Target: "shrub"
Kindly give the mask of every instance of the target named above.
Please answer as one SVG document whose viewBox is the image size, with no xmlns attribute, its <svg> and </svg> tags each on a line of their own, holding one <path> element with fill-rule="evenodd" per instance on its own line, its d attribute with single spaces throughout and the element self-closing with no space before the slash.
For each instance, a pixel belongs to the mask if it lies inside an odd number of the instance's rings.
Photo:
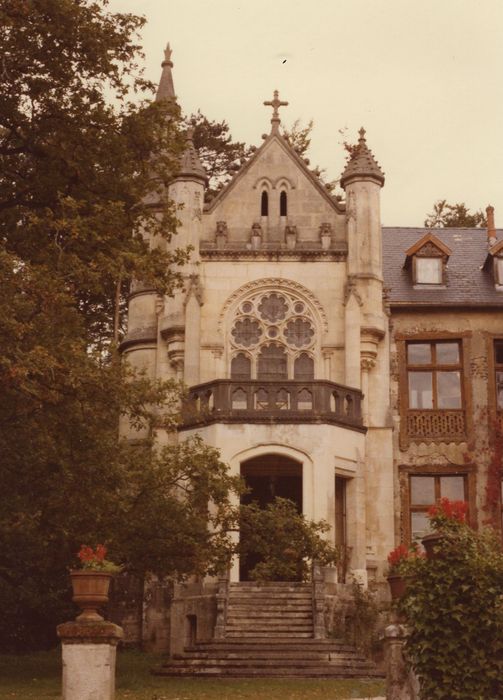
<svg viewBox="0 0 503 700">
<path fill-rule="evenodd" d="M 316 560 L 322 567 L 337 563 L 338 551 L 321 536 L 331 528 L 325 521 L 310 521 L 297 511 L 296 504 L 287 499 L 277 498 L 264 509 L 256 503 L 241 506 L 240 525 L 240 556 L 245 562 L 257 557 L 259 561 L 250 572 L 250 576 L 253 580 L 264 581 L 304 581 L 309 579 L 312 563 Z"/>
<path fill-rule="evenodd" d="M 446 508 L 444 503 L 431 514 L 432 525 L 442 536 L 434 559 L 412 558 L 406 563 L 407 573 L 412 575 L 400 607 L 406 618 L 411 630 L 406 652 L 421 683 L 421 698 L 429 700 L 489 700 L 503 697 L 503 554 L 500 541 L 490 529 L 477 534 L 465 523 L 461 508 Z"/>
</svg>

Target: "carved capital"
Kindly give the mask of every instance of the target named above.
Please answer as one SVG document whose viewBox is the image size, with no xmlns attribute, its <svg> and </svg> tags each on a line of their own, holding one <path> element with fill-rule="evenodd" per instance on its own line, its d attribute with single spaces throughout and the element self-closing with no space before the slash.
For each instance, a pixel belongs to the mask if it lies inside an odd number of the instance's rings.
<svg viewBox="0 0 503 700">
<path fill-rule="evenodd" d="M 376 362 L 375 358 L 367 357 L 362 357 L 361 360 L 361 368 L 363 371 L 367 371 L 367 372 L 371 370 L 375 367 Z"/>
</svg>

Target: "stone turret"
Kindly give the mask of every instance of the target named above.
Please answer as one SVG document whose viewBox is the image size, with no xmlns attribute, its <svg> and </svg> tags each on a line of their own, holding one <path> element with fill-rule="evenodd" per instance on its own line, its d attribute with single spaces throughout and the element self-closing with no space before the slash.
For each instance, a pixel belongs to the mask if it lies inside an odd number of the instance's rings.
<svg viewBox="0 0 503 700">
<path fill-rule="evenodd" d="M 355 357 L 353 353 L 348 353 L 346 360 L 346 381 L 353 386 L 356 380 L 363 391 L 368 380 L 368 372 L 376 364 L 377 348 L 385 333 L 386 321 L 383 310 L 382 239 L 380 215 L 380 191 L 384 183 L 384 175 L 366 142 L 364 127 L 359 130 L 359 141 L 353 148 L 341 178 L 341 186 L 346 190 L 346 202 L 348 253 L 348 281 L 346 297 L 346 348 L 357 348 L 356 341 L 359 334 L 360 358 Z"/>
<path fill-rule="evenodd" d="M 192 249 L 190 261 L 184 268 L 185 281 L 184 288 L 176 291 L 174 297 L 164 299 L 164 312 L 160 320 L 160 331 L 162 339 L 166 344 L 168 365 L 160 369 L 162 375 L 182 379 L 189 385 L 199 382 L 200 308 L 202 301 L 202 293 L 198 270 L 199 256 L 199 246 L 202 234 L 202 219 L 205 188 L 207 177 L 193 143 L 193 130 L 189 128 L 186 134 L 186 142 L 177 175 L 169 187 L 169 196 L 177 207 L 178 231 L 171 241 L 171 246 L 184 249 L 189 245 Z M 163 71 L 156 99 L 175 99 L 172 74 L 171 50 L 168 43 L 163 64 Z"/>
</svg>

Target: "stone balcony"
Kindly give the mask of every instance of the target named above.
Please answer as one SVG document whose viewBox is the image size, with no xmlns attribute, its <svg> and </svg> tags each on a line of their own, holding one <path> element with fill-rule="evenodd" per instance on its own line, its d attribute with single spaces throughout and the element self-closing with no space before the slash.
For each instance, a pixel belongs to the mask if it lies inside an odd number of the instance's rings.
<svg viewBox="0 0 503 700">
<path fill-rule="evenodd" d="M 337 425 L 361 432 L 366 430 L 363 426 L 361 409 L 362 393 L 358 390 L 328 381 L 320 380 L 303 381 L 299 380 L 272 381 L 220 379 L 191 387 L 183 406 L 181 430 L 217 422 L 228 423 L 324 423 Z"/>
</svg>

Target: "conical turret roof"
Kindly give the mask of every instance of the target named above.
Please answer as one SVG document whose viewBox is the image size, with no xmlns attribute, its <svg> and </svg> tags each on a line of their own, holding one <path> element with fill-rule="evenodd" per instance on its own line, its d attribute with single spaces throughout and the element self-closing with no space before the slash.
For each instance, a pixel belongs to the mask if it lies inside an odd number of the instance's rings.
<svg viewBox="0 0 503 700">
<path fill-rule="evenodd" d="M 378 163 L 367 145 L 365 137 L 365 129 L 362 127 L 359 132 L 360 137 L 358 143 L 353 149 L 340 180 L 341 187 L 344 188 L 349 181 L 361 177 L 370 177 L 377 181 L 382 186 L 385 180 L 384 175 Z"/>
<path fill-rule="evenodd" d="M 162 63 L 162 72 L 156 96 L 156 101 L 158 102 L 162 100 L 175 100 L 175 93 L 172 73 L 173 63 L 171 60 L 172 50 L 169 43 L 168 43 L 164 51 L 164 60 Z"/>
<path fill-rule="evenodd" d="M 206 172 L 201 163 L 193 141 L 193 129 L 188 127 L 186 134 L 186 146 L 180 161 L 180 168 L 177 177 L 189 177 L 201 180 L 206 184 L 207 177 Z"/>
</svg>

